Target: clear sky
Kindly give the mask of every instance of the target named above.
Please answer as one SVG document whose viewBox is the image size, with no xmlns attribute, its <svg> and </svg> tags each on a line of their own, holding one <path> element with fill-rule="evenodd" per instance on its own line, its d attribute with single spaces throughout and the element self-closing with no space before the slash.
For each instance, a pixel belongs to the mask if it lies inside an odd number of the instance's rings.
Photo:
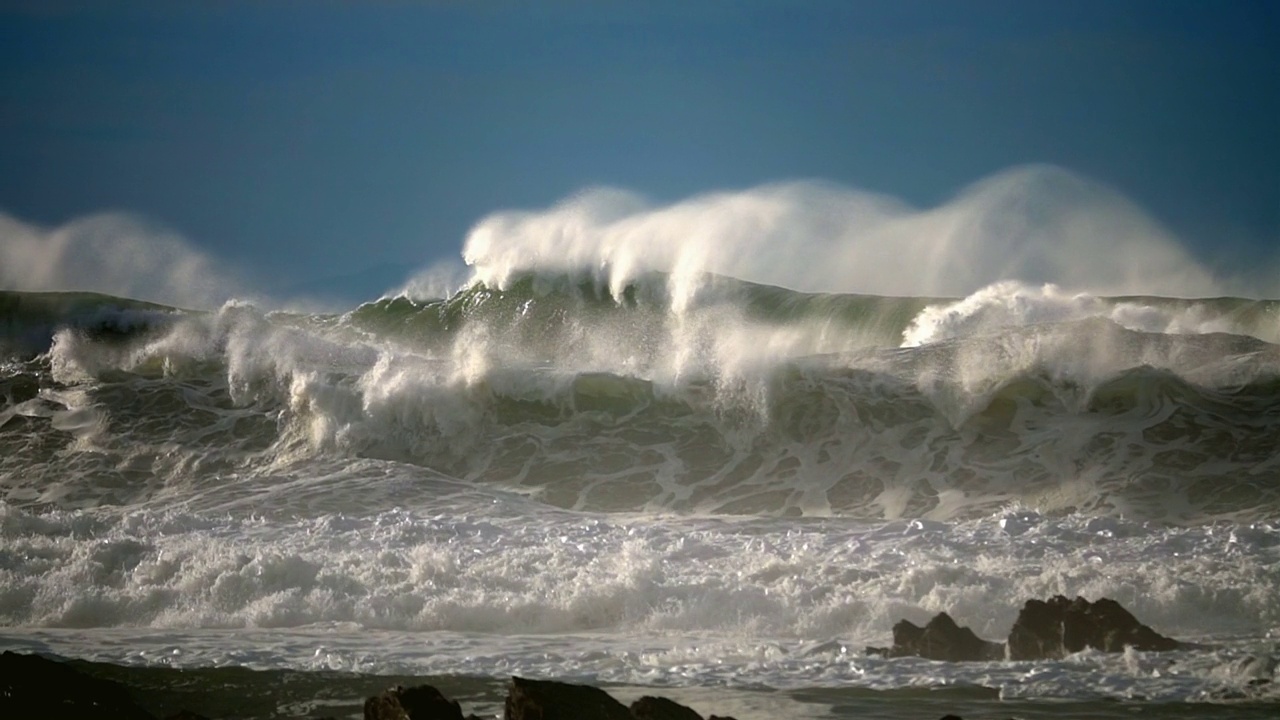
<svg viewBox="0 0 1280 720">
<path fill-rule="evenodd" d="M 210 254 L 289 284 L 389 263 L 408 271 L 458 254 L 469 227 L 495 210 L 545 207 L 590 185 L 623 187 L 659 202 L 789 179 L 816 179 L 891 195 L 915 206 L 932 207 L 992 173 L 1027 163 L 1052 163 L 1118 190 L 1187 242 L 1193 254 L 1214 266 L 1274 257 L 1280 237 L 1280 2 L 1261 0 L 884 1 L 516 2 L 307 1 L 87 2 L 0 2 L 0 211 L 25 223 L 54 226 L 100 211 L 127 211 L 169 228 Z"/>
</svg>

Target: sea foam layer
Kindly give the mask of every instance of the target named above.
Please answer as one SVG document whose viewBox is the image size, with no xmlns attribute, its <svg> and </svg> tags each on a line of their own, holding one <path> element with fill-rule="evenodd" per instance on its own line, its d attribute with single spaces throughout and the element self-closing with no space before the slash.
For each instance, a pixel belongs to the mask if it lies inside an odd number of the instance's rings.
<svg viewBox="0 0 1280 720">
<path fill-rule="evenodd" d="M 1205 699 L 1227 687 L 1247 687 L 1245 659 L 1271 646 L 1280 632 L 1280 524 L 1175 528 L 1104 518 L 1050 518 L 1025 510 L 957 524 L 915 520 L 875 524 L 833 519 L 817 520 L 633 517 L 532 510 L 523 498 L 443 494 L 439 515 L 402 509 L 365 516 L 331 514 L 291 521 L 150 511 L 32 513 L 7 506 L 0 508 L 4 571 L 0 576 L 0 617 L 6 625 L 52 630 L 13 635 L 11 640 L 57 648 L 99 628 L 117 628 L 94 658 L 120 662 L 355 670 L 366 672 L 499 675 L 517 673 L 639 684 L 726 683 L 775 687 L 848 686 L 884 689 L 922 683 L 982 683 L 1016 696 L 1124 697 L 1127 692 L 1165 699 Z M 1058 663 L 966 666 L 881 660 L 861 653 L 865 644 L 885 644 L 889 626 L 902 616 L 918 622 L 945 610 L 986 637 L 1003 637 L 1016 614 L 1019 599 L 1065 593 L 1115 598 L 1167 635 L 1214 644 L 1213 652 L 1109 657 L 1087 652 Z M 217 634 L 217 629 L 248 629 L 249 636 Z"/>
<path fill-rule="evenodd" d="M 918 621 L 945 609 L 991 637 L 1005 635 L 1016 614 L 1016 599 L 1067 593 L 1113 597 L 1162 630 L 1187 638 L 1278 630 L 1280 527 L 1273 523 L 1177 528 L 1105 518 L 1050 518 L 1025 510 L 955 524 L 918 520 L 873 524 L 835 519 L 797 522 L 783 519 L 636 517 L 535 510 L 521 497 L 464 492 L 452 495 L 426 481 L 420 487 L 434 513 L 404 509 L 361 515 L 323 513 L 307 519 L 262 518 L 243 511 L 219 517 L 168 511 L 34 513 L 5 505 L 0 521 L 5 541 L 4 618 L 8 624 L 65 627 L 137 625 L 161 628 L 282 627 L 351 622 L 367 628 L 495 633 L 632 632 L 695 631 L 860 642 L 881 641 L 899 615 Z M 376 462 L 355 482 L 385 481 Z M 245 503 L 265 504 L 266 493 Z"/>
</svg>

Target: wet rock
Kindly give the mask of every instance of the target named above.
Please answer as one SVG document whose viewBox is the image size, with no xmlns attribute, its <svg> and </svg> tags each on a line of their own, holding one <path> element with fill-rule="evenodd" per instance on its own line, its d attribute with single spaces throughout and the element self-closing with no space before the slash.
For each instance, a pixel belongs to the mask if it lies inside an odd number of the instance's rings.
<svg viewBox="0 0 1280 720">
<path fill-rule="evenodd" d="M 409 688 L 397 687 L 387 691 L 378 696 L 368 698 L 364 705 L 364 720 L 464 720 L 459 703 L 447 698 L 435 688 L 429 685 L 422 685 Z"/>
<path fill-rule="evenodd" d="M 946 612 L 937 615 L 922 628 L 904 619 L 893 626 L 893 645 L 887 652 L 888 657 L 918 656 L 929 659 L 953 662 L 995 660 L 1003 659 L 1005 655 L 1003 644 L 981 639 L 967 627 L 958 626 Z M 868 651 L 881 649 L 868 647 Z"/>
<path fill-rule="evenodd" d="M 628 708 L 602 690 L 594 687 L 564 683 L 556 681 L 542 681 L 513 677 L 506 700 L 504 720 L 632 720 L 633 716 Z"/>
<path fill-rule="evenodd" d="M 153 716 L 137 705 L 126 688 L 118 683 L 89 676 L 64 663 L 33 655 L 24 655 L 7 651 L 0 655 L 0 718 L 25 718 L 93 720 L 155 720 Z"/>
<path fill-rule="evenodd" d="M 1139 621 L 1116 601 L 1104 598 L 1092 603 L 1081 597 L 1070 600 L 1063 596 L 1056 596 L 1047 601 L 1028 600 L 1009 634 L 1008 645 L 1009 659 L 1016 660 L 1055 659 L 1089 648 L 1107 652 L 1123 652 L 1126 646 L 1145 651 L 1169 651 L 1180 647 L 1180 642 L 1161 635 Z"/>
<path fill-rule="evenodd" d="M 633 703 L 630 708 L 631 715 L 637 720 L 703 720 L 701 715 L 689 708 L 664 697 L 645 696 Z"/>
<path fill-rule="evenodd" d="M 633 703 L 630 708 L 631 716 L 637 720 L 703 720 L 702 716 L 692 709 L 664 697 L 650 696 L 645 696 Z M 712 715 L 706 720 L 736 720 L 732 717 Z"/>
</svg>

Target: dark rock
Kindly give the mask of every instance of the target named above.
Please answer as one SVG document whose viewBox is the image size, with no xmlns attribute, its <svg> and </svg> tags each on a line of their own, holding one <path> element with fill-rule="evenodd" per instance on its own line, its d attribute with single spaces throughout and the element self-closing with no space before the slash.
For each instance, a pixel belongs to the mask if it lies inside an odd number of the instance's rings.
<svg viewBox="0 0 1280 720">
<path fill-rule="evenodd" d="M 504 720 L 633 720 L 628 708 L 603 691 L 594 687 L 551 681 L 542 681 L 513 677 L 506 700 Z"/>
<path fill-rule="evenodd" d="M 1011 660 L 1055 659 L 1089 648 L 1107 652 L 1122 652 L 1127 645 L 1145 651 L 1168 651 L 1181 647 L 1179 642 L 1159 634 L 1141 623 L 1117 602 L 1104 598 L 1092 603 L 1081 597 L 1070 600 L 1063 596 L 1056 596 L 1047 601 L 1028 600 L 1009 634 L 1008 653 Z"/>
<path fill-rule="evenodd" d="M 397 687 L 377 696 L 368 698 L 364 705 L 364 720 L 464 720 L 459 703 L 447 698 L 435 688 L 429 685 L 422 685 L 409 688 Z"/>
<path fill-rule="evenodd" d="M 153 716 L 137 705 L 123 685 L 107 680 L 91 677 L 66 664 L 34 655 L 25 655 L 7 651 L 0 655 L 0 718 L 37 718 L 52 720 L 70 719 L 83 720 L 155 720 Z"/>
<path fill-rule="evenodd" d="M 893 645 L 888 651 L 888 657 L 916 656 L 949 662 L 995 660 L 1004 659 L 1004 648 L 1002 644 L 981 639 L 968 628 L 958 626 L 947 613 L 938 613 L 925 627 L 919 627 L 904 619 L 893 626 Z"/>
<path fill-rule="evenodd" d="M 185 709 L 168 716 L 164 720 L 212 720 L 206 716 Z"/>
<path fill-rule="evenodd" d="M 633 703 L 630 708 L 631 715 L 637 720 L 703 720 L 701 715 L 689 708 L 664 697 L 645 696 Z"/>
</svg>

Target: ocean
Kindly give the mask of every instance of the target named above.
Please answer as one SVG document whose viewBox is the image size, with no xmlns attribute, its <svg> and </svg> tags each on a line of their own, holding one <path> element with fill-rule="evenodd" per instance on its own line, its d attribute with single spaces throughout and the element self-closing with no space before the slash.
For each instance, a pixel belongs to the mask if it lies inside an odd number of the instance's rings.
<svg viewBox="0 0 1280 720">
<path fill-rule="evenodd" d="M 0 292 L 0 648 L 82 660 L 172 709 L 183 706 L 220 717 L 359 716 L 361 699 L 389 684 L 431 681 L 471 711 L 500 715 L 505 678 L 515 675 L 598 684 L 623 699 L 662 693 L 707 714 L 762 718 L 970 718 L 1275 717 L 1280 703 L 1280 451 L 1280 302 L 1230 297 L 1207 299 L 1076 294 L 1052 286 L 1001 282 L 961 297 L 925 297 L 808 293 L 712 274 L 633 273 L 623 282 L 542 269 L 477 279 L 440 296 L 397 294 L 339 312 L 280 312 L 239 300 L 199 311 L 93 293 Z M 1202 647 L 1166 653 L 1085 651 L 1056 661 L 952 663 L 868 655 L 903 617 L 919 624 L 943 610 L 987 639 L 1004 640 L 1024 600 L 1058 595 L 1114 598 L 1159 632 Z"/>
</svg>

